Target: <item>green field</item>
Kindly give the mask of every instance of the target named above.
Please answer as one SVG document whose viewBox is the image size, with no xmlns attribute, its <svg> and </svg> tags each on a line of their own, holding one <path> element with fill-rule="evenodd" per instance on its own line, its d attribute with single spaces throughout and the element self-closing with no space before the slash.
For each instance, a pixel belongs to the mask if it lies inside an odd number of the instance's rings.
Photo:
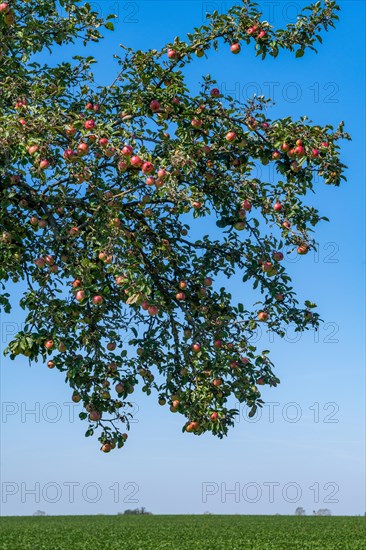
<svg viewBox="0 0 366 550">
<path fill-rule="evenodd" d="M 364 517 L 314 517 L 268 516 L 184 516 L 77 516 L 45 517 L 0 517 L 0 550 L 64 550 L 68 549 L 85 550 L 144 550 L 157 549 L 184 550 L 197 549 L 201 550 L 276 549 L 302 550 L 309 549 L 331 550 L 340 549 L 366 549 L 365 534 L 366 521 Z"/>
</svg>

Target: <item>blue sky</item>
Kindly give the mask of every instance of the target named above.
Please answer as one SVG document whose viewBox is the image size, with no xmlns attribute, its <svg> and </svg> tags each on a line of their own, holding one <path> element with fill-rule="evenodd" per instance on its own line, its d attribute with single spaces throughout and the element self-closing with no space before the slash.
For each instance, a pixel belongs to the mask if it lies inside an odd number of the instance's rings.
<svg viewBox="0 0 366 550">
<path fill-rule="evenodd" d="M 135 393 L 136 415 L 128 443 L 123 450 L 106 455 L 100 453 L 96 439 L 83 438 L 86 425 L 77 419 L 79 408 L 70 403 L 71 393 L 63 381 L 63 375 L 40 364 L 29 366 L 25 358 L 12 362 L 1 357 L 1 396 L 2 400 L 1 447 L 2 515 L 31 514 L 38 508 L 52 514 L 115 513 L 124 509 L 143 506 L 155 513 L 270 513 L 292 514 L 297 506 L 303 506 L 307 512 L 327 507 L 335 514 L 361 514 L 365 513 L 364 476 L 364 306 L 364 249 L 365 177 L 364 29 L 365 7 L 363 1 L 340 1 L 342 9 L 337 28 L 326 35 L 317 55 L 310 52 L 297 61 L 289 52 L 263 62 L 255 58 L 252 48 L 244 47 L 240 55 L 234 57 L 225 46 L 206 59 L 195 60 L 186 79 L 194 88 L 202 75 L 211 73 L 223 90 L 234 90 L 243 97 L 256 91 L 272 97 L 278 102 L 269 113 L 273 117 L 292 115 L 296 118 L 306 114 L 316 123 L 335 125 L 343 119 L 354 141 L 342 144 L 343 161 L 349 166 L 348 181 L 338 189 L 318 183 L 313 203 L 332 221 L 318 226 L 319 252 L 288 263 L 288 269 L 301 296 L 314 299 L 325 322 L 318 334 L 309 332 L 296 341 L 291 330 L 283 341 L 265 334 L 258 335 L 258 345 L 271 350 L 281 384 L 277 389 L 264 389 L 263 396 L 268 403 L 259 418 L 248 419 L 243 408 L 236 426 L 225 440 L 217 440 L 208 435 L 197 437 L 181 433 L 182 418 L 157 405 L 154 398 Z M 105 41 L 91 48 L 101 63 L 95 68 L 98 81 L 105 84 L 113 82 L 116 70 L 112 57 L 120 42 L 139 49 L 156 48 L 202 24 L 204 10 L 215 8 L 223 11 L 234 2 L 160 1 L 114 2 L 92 2 L 104 16 L 111 11 L 118 14 L 115 33 L 108 33 Z M 295 5 L 302 6 L 307 2 L 262 2 L 265 18 L 276 26 L 293 19 Z M 16 307 L 13 313 L 1 319 L 1 342 L 4 347 L 22 323 L 22 314 Z M 234 298 L 242 295 L 239 277 L 230 283 Z"/>
</svg>

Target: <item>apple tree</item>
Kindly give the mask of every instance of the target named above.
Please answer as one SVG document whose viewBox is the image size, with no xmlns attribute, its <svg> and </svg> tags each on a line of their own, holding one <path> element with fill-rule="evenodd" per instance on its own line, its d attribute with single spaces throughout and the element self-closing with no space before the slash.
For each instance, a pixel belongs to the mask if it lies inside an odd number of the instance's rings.
<svg viewBox="0 0 366 550">
<path fill-rule="evenodd" d="M 89 5 L 69 0 L 41 0 L 34 2 L 11 0 L 0 4 L 0 76 L 3 88 L 0 98 L 1 306 L 7 314 L 11 308 L 9 285 L 19 284 L 19 304 L 25 311 L 25 326 L 4 351 L 14 360 L 20 354 L 63 372 L 72 391 L 72 399 L 85 407 L 79 418 L 88 421 L 87 437 L 96 433 L 105 452 L 124 445 L 131 416 L 130 396 L 138 383 L 161 404 L 184 416 L 183 431 L 199 434 L 209 431 L 222 438 L 234 421 L 233 399 L 248 406 L 252 415 L 262 404 L 260 386 L 279 384 L 268 351 L 257 349 L 252 340 L 258 325 L 283 337 L 288 324 L 300 332 L 319 326 L 320 319 L 311 300 L 300 303 L 283 263 L 285 250 L 294 249 L 302 256 L 316 247 L 313 230 L 324 217 L 306 200 L 314 190 L 315 178 L 335 187 L 345 178 L 337 141 L 350 137 L 339 127 L 313 125 L 307 118 L 268 119 L 268 100 L 258 96 L 245 103 L 223 96 L 211 76 L 204 77 L 198 94 L 191 93 L 185 81 L 191 63 L 219 48 L 237 56 L 245 46 L 263 59 L 289 49 L 298 59 L 322 41 L 321 33 L 334 26 L 339 8 L 334 1 L 317 2 L 304 10 L 294 24 L 275 30 L 263 17 L 254 1 L 239 2 L 225 14 L 208 14 L 207 23 L 188 34 L 185 40 L 176 38 L 161 50 L 135 51 L 124 47 L 115 57 L 116 77 L 108 86 L 96 86 L 92 74 L 93 57 L 78 55 L 56 64 L 51 54 L 67 44 L 87 45 L 102 38 L 102 29 L 113 30 L 112 16 L 103 22 Z M 242 280 L 244 303 L 237 303 L 230 293 L 230 277 Z M 255 177 L 254 168 L 274 163 L 275 182 Z"/>
</svg>

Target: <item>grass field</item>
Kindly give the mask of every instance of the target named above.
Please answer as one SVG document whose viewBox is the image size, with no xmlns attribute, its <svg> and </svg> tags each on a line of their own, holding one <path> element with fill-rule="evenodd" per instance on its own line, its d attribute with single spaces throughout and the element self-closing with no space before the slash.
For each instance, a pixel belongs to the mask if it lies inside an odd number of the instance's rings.
<svg viewBox="0 0 366 550">
<path fill-rule="evenodd" d="M 366 519 L 362 517 L 314 517 L 268 516 L 184 516 L 77 516 L 43 517 L 0 517 L 0 550 L 82 550 L 152 550 L 188 550 L 192 549 L 207 550 L 272 549 L 304 550 L 309 549 L 330 550 L 365 549 Z"/>
</svg>

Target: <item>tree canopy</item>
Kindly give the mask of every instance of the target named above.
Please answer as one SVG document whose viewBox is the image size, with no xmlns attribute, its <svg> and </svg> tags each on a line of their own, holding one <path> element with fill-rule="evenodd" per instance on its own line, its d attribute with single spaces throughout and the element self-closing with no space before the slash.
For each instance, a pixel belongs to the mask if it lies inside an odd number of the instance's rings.
<svg viewBox="0 0 366 550">
<path fill-rule="evenodd" d="M 105 452 L 124 445 L 131 416 L 130 397 L 139 381 L 145 392 L 185 417 L 182 430 L 199 434 L 209 431 L 221 438 L 233 424 L 236 413 L 231 398 L 248 405 L 252 416 L 263 403 L 259 386 L 279 384 L 268 350 L 258 350 L 251 340 L 259 322 L 282 337 L 288 324 L 300 332 L 319 326 L 320 318 L 311 299 L 300 304 L 283 263 L 285 249 L 293 248 L 302 256 L 317 246 L 313 235 L 315 226 L 326 218 L 306 202 L 317 178 L 336 187 L 345 177 L 338 141 L 350 137 L 339 127 L 315 125 L 306 118 L 268 119 L 269 98 L 255 97 L 246 103 L 221 94 L 213 77 L 203 77 L 200 92 L 194 96 L 187 87 L 186 76 L 194 59 L 209 55 L 212 49 L 225 48 L 228 55 L 239 54 L 243 47 L 253 48 L 258 58 L 275 57 L 287 49 L 298 58 L 322 42 L 321 33 L 334 26 L 339 8 L 332 0 L 309 5 L 299 16 L 296 23 L 274 30 L 251 0 L 239 2 L 225 14 L 209 14 L 206 23 L 184 39 L 176 38 L 161 50 L 135 51 L 125 47 L 115 58 L 118 67 L 113 83 L 97 87 L 92 74 L 93 57 L 77 55 L 70 61 L 52 64 L 52 57 L 42 55 L 68 43 L 85 44 L 102 39 L 102 29 L 113 30 L 112 16 L 103 22 L 88 4 L 65 0 L 13 1 L 0 4 L 0 76 L 3 90 L 0 97 L 1 293 L 0 304 L 7 314 L 12 308 L 7 283 L 19 283 L 20 305 L 26 312 L 25 325 L 5 350 L 12 360 L 21 354 L 63 372 L 73 392 L 72 399 L 85 405 L 80 417 L 88 422 L 87 436 L 96 433 Z M 258 294 L 255 302 L 236 303 L 231 296 L 229 278 L 239 273 L 245 287 Z M 275 182 L 255 177 L 254 166 L 274 163 Z M 206 233 L 209 224 L 216 224 L 215 236 Z"/>
</svg>

